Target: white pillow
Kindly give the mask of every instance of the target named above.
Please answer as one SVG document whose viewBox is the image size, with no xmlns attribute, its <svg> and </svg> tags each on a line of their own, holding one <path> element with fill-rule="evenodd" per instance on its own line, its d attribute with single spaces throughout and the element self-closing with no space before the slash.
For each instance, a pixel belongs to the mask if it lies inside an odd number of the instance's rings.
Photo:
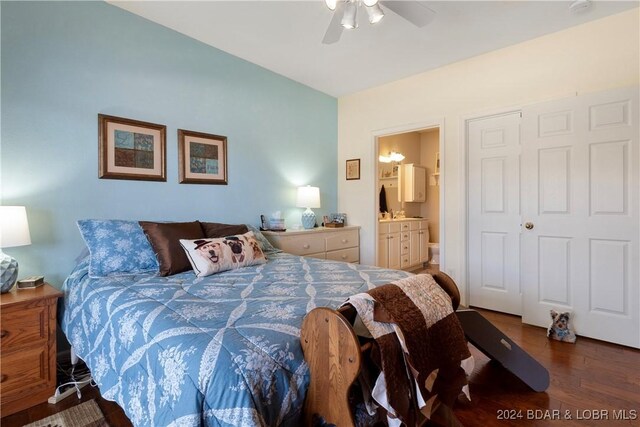
<svg viewBox="0 0 640 427">
<path fill-rule="evenodd" d="M 229 270 L 264 263 L 267 261 L 253 232 L 250 231 L 244 234 L 229 236 L 221 238 L 207 238 L 192 240 L 181 239 L 180 243 L 184 250 L 197 276 L 202 277 Z"/>
</svg>

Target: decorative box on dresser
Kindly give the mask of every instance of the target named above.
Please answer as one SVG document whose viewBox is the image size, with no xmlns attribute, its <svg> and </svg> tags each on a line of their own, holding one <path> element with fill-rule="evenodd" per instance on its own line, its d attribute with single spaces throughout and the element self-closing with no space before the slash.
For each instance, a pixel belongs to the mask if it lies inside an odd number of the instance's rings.
<svg viewBox="0 0 640 427">
<path fill-rule="evenodd" d="M 346 226 L 337 228 L 328 228 L 320 227 L 307 230 L 288 230 L 284 232 L 264 231 L 262 232 L 269 241 L 277 248 L 292 254 L 317 258 L 355 263 L 359 262 L 359 226 Z"/>
<path fill-rule="evenodd" d="M 2 417 L 6 416 L 46 401 L 54 393 L 56 385 L 56 302 L 63 294 L 49 284 L 34 289 L 14 290 L 0 295 L 0 413 Z"/>
</svg>

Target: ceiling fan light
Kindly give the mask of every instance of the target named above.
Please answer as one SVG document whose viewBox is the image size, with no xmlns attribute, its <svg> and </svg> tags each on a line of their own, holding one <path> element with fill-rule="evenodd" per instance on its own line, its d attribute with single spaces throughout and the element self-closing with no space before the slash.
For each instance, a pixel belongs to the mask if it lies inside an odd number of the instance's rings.
<svg viewBox="0 0 640 427">
<path fill-rule="evenodd" d="M 336 9 L 337 3 L 338 0 L 325 0 L 325 3 L 328 8 L 333 11 Z"/>
<path fill-rule="evenodd" d="M 368 7 L 371 7 L 378 4 L 378 0 L 362 0 L 363 4 Z"/>
<path fill-rule="evenodd" d="M 376 2 L 375 4 L 371 6 L 367 6 L 366 9 L 369 19 L 370 24 L 375 24 L 381 21 L 384 17 L 384 13 L 380 7 Z"/>
<path fill-rule="evenodd" d="M 342 26 L 347 29 L 353 29 L 357 28 L 357 22 L 356 18 L 357 12 L 357 3 L 353 1 L 349 1 L 346 6 L 344 14 L 341 23 Z"/>
</svg>

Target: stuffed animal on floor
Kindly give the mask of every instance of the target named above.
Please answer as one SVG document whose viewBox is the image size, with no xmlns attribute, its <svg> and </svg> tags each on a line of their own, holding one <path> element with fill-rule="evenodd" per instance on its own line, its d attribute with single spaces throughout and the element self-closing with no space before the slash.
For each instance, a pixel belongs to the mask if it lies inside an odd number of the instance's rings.
<svg viewBox="0 0 640 427">
<path fill-rule="evenodd" d="M 575 343 L 576 337 L 569 324 L 570 312 L 559 313 L 554 310 L 550 310 L 550 314 L 552 319 L 552 322 L 547 331 L 547 337 L 560 341 L 566 342 Z"/>
</svg>

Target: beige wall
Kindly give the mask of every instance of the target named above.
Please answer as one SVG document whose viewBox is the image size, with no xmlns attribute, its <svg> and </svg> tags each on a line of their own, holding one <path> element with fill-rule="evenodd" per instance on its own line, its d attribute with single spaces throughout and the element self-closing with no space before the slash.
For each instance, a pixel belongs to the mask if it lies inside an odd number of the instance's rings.
<svg viewBox="0 0 640 427">
<path fill-rule="evenodd" d="M 373 134 L 398 133 L 398 128 L 444 119 L 444 149 L 441 157 L 443 174 L 439 183 L 445 187 L 444 209 L 445 234 L 441 240 L 441 256 L 447 270 L 465 291 L 461 275 L 463 243 L 461 228 L 465 215 L 462 203 L 465 192 L 461 182 L 461 132 L 464 117 L 561 97 L 625 86 L 638 85 L 640 72 L 639 14 L 637 8 L 632 10 L 469 59 L 339 99 L 338 124 L 338 164 L 342 166 L 347 158 L 361 158 L 361 180 L 345 181 L 343 167 L 338 167 L 338 211 L 348 213 L 350 223 L 361 225 L 361 263 L 375 264 L 375 199 L 378 195 L 375 174 L 377 156 Z"/>
</svg>

